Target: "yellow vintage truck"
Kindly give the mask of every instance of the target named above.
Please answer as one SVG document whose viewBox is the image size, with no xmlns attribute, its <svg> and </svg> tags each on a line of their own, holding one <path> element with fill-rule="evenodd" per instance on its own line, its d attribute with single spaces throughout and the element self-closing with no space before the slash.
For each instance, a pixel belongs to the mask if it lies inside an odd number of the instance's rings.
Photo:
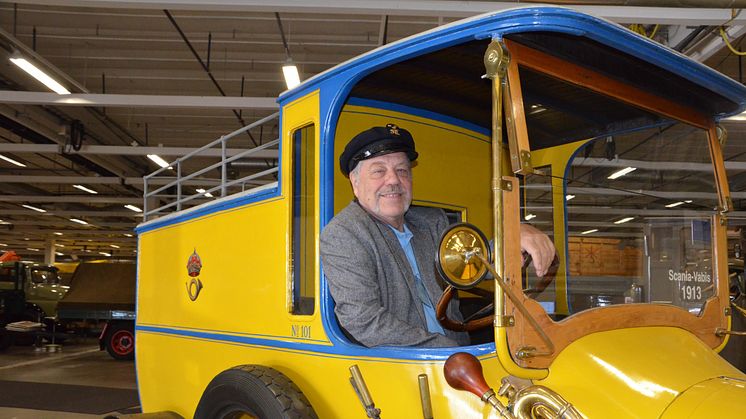
<svg viewBox="0 0 746 419">
<path fill-rule="evenodd" d="M 560 7 L 528 7 L 474 17 L 389 44 L 321 73 L 279 97 L 280 112 L 226 136 L 146 177 L 145 220 L 138 228 L 137 378 L 143 411 L 176 417 L 221 418 L 345 418 L 628 417 L 737 417 L 746 409 L 746 376 L 717 354 L 731 338 L 726 236 L 727 219 L 732 206 L 721 147 L 727 136 L 716 122 L 746 109 L 745 86 L 616 24 Z M 439 308 L 459 296 L 465 321 L 439 317 L 444 327 L 469 331 L 472 345 L 452 348 L 364 347 L 349 341 L 338 324 L 319 255 L 319 233 L 352 198 L 348 180 L 338 171 L 337 158 L 352 136 L 370 127 L 394 124 L 412 132 L 420 157 L 414 167 L 414 205 L 442 208 L 455 224 L 444 233 L 436 260 L 446 286 Z M 556 274 L 541 279 L 523 265 L 518 237 L 520 222 L 529 222 L 551 235 L 558 252 Z M 264 139 L 266 132 L 278 132 L 278 138 Z M 245 148 L 251 134 L 256 146 Z"/>
</svg>

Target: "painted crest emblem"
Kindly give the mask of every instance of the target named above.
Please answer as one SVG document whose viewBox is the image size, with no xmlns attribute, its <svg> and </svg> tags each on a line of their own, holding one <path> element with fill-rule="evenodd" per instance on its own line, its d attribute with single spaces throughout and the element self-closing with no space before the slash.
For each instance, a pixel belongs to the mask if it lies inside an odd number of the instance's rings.
<svg viewBox="0 0 746 419">
<path fill-rule="evenodd" d="M 396 135 L 396 136 L 400 135 L 399 128 L 399 127 L 393 124 L 387 124 L 387 126 L 385 126 L 389 129 L 389 133 L 392 135 Z"/>
<path fill-rule="evenodd" d="M 187 267 L 188 275 L 192 278 L 186 282 L 186 289 L 188 296 L 191 301 L 196 301 L 203 287 L 201 280 L 198 277 L 201 271 L 202 263 L 200 258 L 195 249 L 188 259 L 186 267 Z"/>
<path fill-rule="evenodd" d="M 186 267 L 188 271 L 188 275 L 191 277 L 195 277 L 199 276 L 202 267 L 202 263 L 200 258 L 195 249 L 188 259 Z"/>
</svg>

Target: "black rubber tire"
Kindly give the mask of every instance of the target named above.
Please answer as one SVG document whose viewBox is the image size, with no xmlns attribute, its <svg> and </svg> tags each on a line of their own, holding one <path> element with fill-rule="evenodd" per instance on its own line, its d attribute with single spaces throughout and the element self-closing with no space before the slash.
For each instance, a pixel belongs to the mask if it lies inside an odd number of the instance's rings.
<svg viewBox="0 0 746 419">
<path fill-rule="evenodd" d="M 132 323 L 122 322 L 114 322 L 109 324 L 104 341 L 105 348 L 111 357 L 117 360 L 133 360 L 135 355 L 134 346 L 135 348 L 135 341 L 134 328 Z"/>
<path fill-rule="evenodd" d="M 195 413 L 195 419 L 217 419 L 239 417 L 241 413 L 247 413 L 261 419 L 316 419 L 317 415 L 301 390 L 281 372 L 269 367 L 253 365 L 246 365 L 227 370 L 219 374 L 210 382 L 202 396 Z"/>
</svg>

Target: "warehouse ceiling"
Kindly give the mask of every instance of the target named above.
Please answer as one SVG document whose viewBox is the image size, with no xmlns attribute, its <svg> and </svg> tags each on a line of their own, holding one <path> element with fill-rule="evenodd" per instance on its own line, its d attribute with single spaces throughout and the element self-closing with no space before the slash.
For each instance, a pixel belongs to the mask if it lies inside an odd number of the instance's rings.
<svg viewBox="0 0 746 419">
<path fill-rule="evenodd" d="M 252 123 L 276 111 L 275 97 L 285 89 L 281 68 L 289 58 L 298 65 L 303 80 L 379 46 L 475 14 L 523 5 L 530 2 L 435 1 L 381 2 L 343 1 L 306 2 L 278 1 L 269 6 L 256 1 L 235 2 L 217 1 L 204 6 L 179 1 L 139 2 L 91 1 L 67 7 L 63 1 L 0 3 L 0 154 L 24 166 L 0 159 L 0 250 L 14 250 L 27 259 L 42 260 L 51 243 L 55 243 L 56 260 L 135 257 L 134 227 L 143 220 L 141 213 L 125 208 L 125 204 L 143 208 L 143 176 L 159 168 L 145 155 L 157 154 L 171 161 L 232 131 Z M 577 1 L 581 10 L 632 26 L 738 80 L 743 80 L 741 58 L 726 49 L 717 29 L 723 24 L 734 48 L 740 49 L 746 19 L 728 9 L 672 7 L 681 5 L 702 6 L 696 1 Z M 60 103 L 58 96 L 8 61 L 18 55 L 32 58 L 79 99 L 74 103 Z M 732 162 L 746 162 L 746 123 L 726 123 L 730 136 L 724 154 Z M 278 136 L 276 122 L 270 122 L 239 136 L 231 146 L 249 148 L 270 142 Z M 260 172 L 272 167 L 276 161 L 263 157 L 241 161 L 240 171 Z M 737 195 L 746 185 L 732 185 L 737 211 L 746 210 L 746 202 Z M 711 6 L 744 7 L 736 2 L 707 2 Z M 269 175 L 254 180 L 260 184 L 272 179 Z"/>
</svg>

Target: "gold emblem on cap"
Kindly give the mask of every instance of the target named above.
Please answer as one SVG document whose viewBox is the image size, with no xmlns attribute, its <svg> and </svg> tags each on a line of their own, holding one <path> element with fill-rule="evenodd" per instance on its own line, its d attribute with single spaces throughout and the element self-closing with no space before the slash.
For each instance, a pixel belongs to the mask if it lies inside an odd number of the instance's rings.
<svg viewBox="0 0 746 419">
<path fill-rule="evenodd" d="M 391 135 L 396 135 L 396 136 L 400 135 L 399 128 L 399 127 L 393 124 L 387 124 L 386 128 L 387 127 L 388 128 Z"/>
</svg>

